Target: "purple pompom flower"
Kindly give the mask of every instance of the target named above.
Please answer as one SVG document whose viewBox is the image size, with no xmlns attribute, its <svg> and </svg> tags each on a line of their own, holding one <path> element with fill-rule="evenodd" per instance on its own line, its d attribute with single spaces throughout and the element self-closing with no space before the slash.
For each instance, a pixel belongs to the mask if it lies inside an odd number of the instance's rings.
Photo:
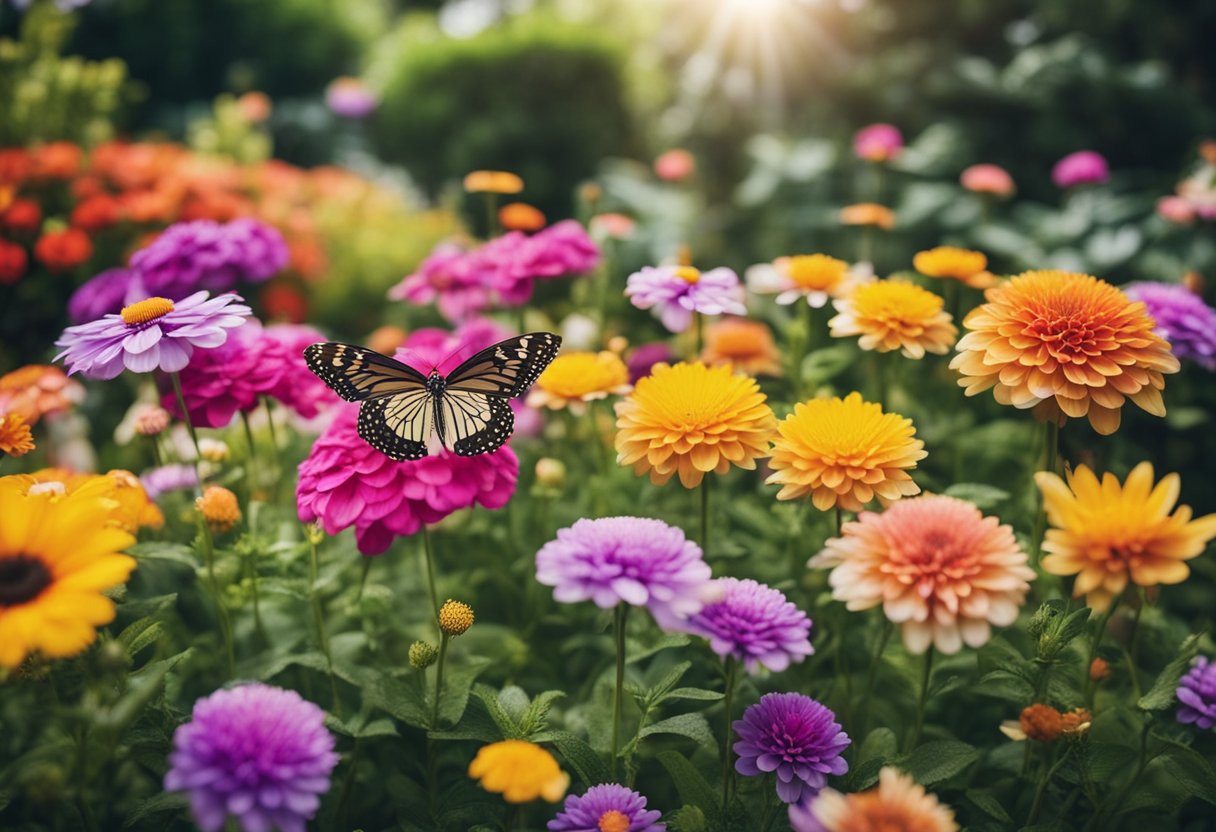
<svg viewBox="0 0 1216 832">
<path fill-rule="evenodd" d="M 647 799 L 639 793 L 618 784 L 603 784 L 590 787 L 582 796 L 571 795 L 567 797 L 562 810 L 546 827 L 552 832 L 600 832 L 607 830 L 626 832 L 666 832 L 666 825 L 658 822 L 662 812 L 655 810 L 646 810 Z"/>
<path fill-rule="evenodd" d="M 819 702 L 799 693 L 772 693 L 762 696 L 759 702 L 747 708 L 742 719 L 734 722 L 732 727 L 741 740 L 732 746 L 738 757 L 734 766 L 741 775 L 754 776 L 775 771 L 777 794 L 785 803 L 794 803 L 813 796 L 826 786 L 826 775 L 842 775 L 848 771 L 848 763 L 841 755 L 852 741 L 835 720 L 835 714 Z"/>
<path fill-rule="evenodd" d="M 63 359 L 69 368 L 69 375 L 80 372 L 92 378 L 110 379 L 119 375 L 125 368 L 137 373 L 145 373 L 158 369 L 171 373 L 180 371 L 187 365 L 195 348 L 215 348 L 228 340 L 229 330 L 241 326 L 252 313 L 249 307 L 237 302 L 243 299 L 234 294 L 224 294 L 210 299 L 206 291 L 201 291 L 175 303 L 163 297 L 152 297 L 124 307 L 120 314 L 106 314 L 102 319 L 66 328 L 55 344 L 63 349 L 54 360 Z"/>
<path fill-rule="evenodd" d="M 1104 157 L 1095 151 L 1083 150 L 1067 155 L 1058 161 L 1052 171 L 1052 180 L 1059 188 L 1067 188 L 1087 184 L 1099 184 L 1107 182 L 1111 176 L 1108 164 Z"/>
<path fill-rule="evenodd" d="M 635 307 L 642 309 L 656 309 L 661 321 L 670 332 L 678 333 L 687 330 L 693 321 L 693 312 L 711 316 L 726 314 L 745 315 L 744 290 L 736 273 L 729 268 L 717 268 L 703 273 L 690 266 L 645 267 L 628 278 L 625 292 Z"/>
<path fill-rule="evenodd" d="M 1216 666 L 1205 657 L 1197 657 L 1189 671 L 1180 679 L 1176 694 L 1181 706 L 1177 712 L 1177 720 L 1182 723 L 1193 724 L 1202 729 L 1210 729 L 1216 726 Z"/>
<path fill-rule="evenodd" d="M 1136 282 L 1123 287 L 1125 294 L 1134 301 L 1144 302 L 1148 313 L 1156 323 L 1156 332 L 1170 343 L 1173 352 L 1180 359 L 1191 360 L 1210 371 L 1216 371 L 1216 311 L 1205 303 L 1202 298 L 1183 285 L 1151 282 Z"/>
<path fill-rule="evenodd" d="M 169 227 L 149 245 L 132 255 L 129 265 L 139 276 L 148 293 L 176 300 L 201 289 L 216 292 L 232 289 L 240 281 L 256 282 L 265 280 L 286 266 L 289 256 L 285 241 L 276 229 L 252 218 L 243 218 L 224 224 L 205 219 L 180 223 Z"/>
<path fill-rule="evenodd" d="M 596 519 L 581 519 L 572 526 L 558 531 L 556 539 L 544 545 L 536 554 L 537 580 L 544 585 L 554 587 L 554 598 L 561 603 L 573 603 L 590 600 L 602 609 L 610 609 L 622 602 L 648 608 L 662 628 L 675 628 L 714 597 L 710 567 L 703 561 L 700 547 L 685 538 L 683 531 L 659 520 L 634 517 L 611 517 Z"/>
<path fill-rule="evenodd" d="M 742 662 L 749 673 L 754 673 L 762 665 L 775 673 L 785 670 L 791 662 L 800 662 L 814 651 L 809 640 L 811 620 L 779 591 L 750 579 L 742 580 L 727 577 L 714 582 L 722 594 L 721 599 L 708 604 L 689 620 L 689 630 L 708 639 L 714 652 L 723 657 L 731 656 Z"/>
<path fill-rule="evenodd" d="M 329 790 L 331 773 L 338 761 L 332 736 L 324 726 L 324 713 L 318 706 L 301 698 L 296 692 L 261 684 L 249 684 L 216 692 L 195 702 L 191 721 L 176 729 L 169 770 L 164 779 L 165 790 L 188 793 L 195 822 L 205 832 L 221 830 L 230 814 L 246 832 L 302 832 L 319 807 L 321 794 Z"/>
<path fill-rule="evenodd" d="M 107 314 L 117 313 L 127 304 L 138 300 L 148 295 L 136 273 L 130 269 L 120 268 L 111 268 L 100 273 L 79 287 L 71 296 L 68 302 L 68 315 L 72 322 L 77 324 L 95 320 Z"/>
<path fill-rule="evenodd" d="M 278 230 L 254 218 L 245 217 L 233 220 L 224 226 L 225 233 L 232 241 L 235 247 L 240 279 L 251 282 L 266 281 L 287 267 L 290 256 L 286 242 Z"/>
</svg>

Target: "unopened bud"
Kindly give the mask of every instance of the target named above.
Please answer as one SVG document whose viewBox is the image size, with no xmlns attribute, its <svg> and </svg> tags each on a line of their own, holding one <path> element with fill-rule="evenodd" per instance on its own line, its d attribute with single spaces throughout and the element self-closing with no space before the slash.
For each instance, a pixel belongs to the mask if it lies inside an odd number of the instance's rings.
<svg viewBox="0 0 1216 832">
<path fill-rule="evenodd" d="M 436 661 L 438 653 L 437 648 L 431 644 L 420 640 L 415 642 L 409 647 L 408 656 L 411 666 L 419 670 L 424 670 Z"/>
</svg>

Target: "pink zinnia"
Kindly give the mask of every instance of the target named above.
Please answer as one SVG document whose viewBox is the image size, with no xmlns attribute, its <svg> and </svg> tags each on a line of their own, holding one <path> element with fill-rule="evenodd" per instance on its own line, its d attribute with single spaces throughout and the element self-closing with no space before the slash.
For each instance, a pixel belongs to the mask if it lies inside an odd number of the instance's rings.
<svg viewBox="0 0 1216 832">
<path fill-rule="evenodd" d="M 687 150 L 680 148 L 676 148 L 665 152 L 656 158 L 654 165 L 654 169 L 657 176 L 664 181 L 679 181 L 687 178 L 695 172 L 696 165 L 694 156 Z"/>
<path fill-rule="evenodd" d="M 237 412 L 250 412 L 260 405 L 260 396 L 270 394 L 282 384 L 284 371 L 289 359 L 285 346 L 279 342 L 266 338 L 259 323 L 251 321 L 235 331 L 225 343 L 215 348 L 197 350 L 180 374 L 183 395 L 192 423 L 197 427 L 220 428 L 229 424 Z M 162 396 L 161 405 L 179 419 L 183 416 L 174 392 L 170 391 Z"/>
<path fill-rule="evenodd" d="M 1108 163 L 1102 155 L 1090 150 L 1081 150 L 1068 155 L 1059 160 L 1053 168 L 1052 173 L 1053 182 L 1060 188 L 1067 188 L 1087 184 L 1101 184 L 1109 180 L 1110 174 Z"/>
<path fill-rule="evenodd" d="M 975 193 L 986 193 L 1003 198 L 1011 196 L 1016 188 L 1010 173 L 995 164 L 978 164 L 969 167 L 963 171 L 960 177 L 960 183 L 966 189 Z"/>
<path fill-rule="evenodd" d="M 478 273 L 468 251 L 453 243 L 442 243 L 419 265 L 415 272 L 407 276 L 387 293 L 390 299 L 406 301 L 416 306 L 436 302 L 441 315 L 451 321 L 461 321 L 489 307 L 491 300 L 490 289 Z"/>
<path fill-rule="evenodd" d="M 303 351 L 307 346 L 326 340 L 324 335 L 310 326 L 284 323 L 267 326 L 262 331 L 262 360 L 275 362 L 280 381 L 269 390 L 270 396 L 304 419 L 311 419 L 340 400 L 315 374 L 308 369 L 303 357 Z"/>
<path fill-rule="evenodd" d="M 921 654 L 932 644 L 942 653 L 955 654 L 965 644 L 978 648 L 991 638 L 991 625 L 1008 626 L 1014 622 L 1035 575 L 1009 527 L 993 517 L 984 517 L 972 503 L 944 495 L 928 495 L 899 501 L 880 513 L 862 512 L 856 521 L 844 523 L 842 536 L 827 540 L 824 551 L 810 560 L 810 567 L 833 567 L 829 580 L 835 599 L 846 602 L 849 610 L 863 610 L 882 605 L 886 618 L 900 626 L 906 648 Z"/>
<path fill-rule="evenodd" d="M 854 152 L 861 159 L 873 162 L 891 161 L 899 154 L 903 147 L 903 136 L 898 128 L 890 124 L 876 123 L 863 128 L 854 135 Z"/>
</svg>

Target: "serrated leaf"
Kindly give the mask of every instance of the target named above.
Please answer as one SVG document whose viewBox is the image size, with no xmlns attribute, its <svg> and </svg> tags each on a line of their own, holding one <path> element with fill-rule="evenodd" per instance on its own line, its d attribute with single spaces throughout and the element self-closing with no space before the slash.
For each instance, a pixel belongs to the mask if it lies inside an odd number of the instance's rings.
<svg viewBox="0 0 1216 832">
<path fill-rule="evenodd" d="M 124 828 L 130 828 L 145 819 L 153 815 L 168 812 L 183 812 L 189 807 L 189 801 L 185 793 L 165 792 L 138 802 L 134 808 L 125 818 L 123 824 Z"/>
<path fill-rule="evenodd" d="M 569 765 L 588 787 L 613 781 L 611 773 L 598 753 L 581 738 L 568 731 L 550 731 L 543 734 L 543 741 L 548 742 L 555 746 Z"/>
<path fill-rule="evenodd" d="M 522 732 L 516 721 L 503 706 L 500 693 L 487 685 L 477 683 L 472 690 L 472 695 L 481 702 L 489 716 L 506 739 L 517 739 L 522 737 Z"/>
<path fill-rule="evenodd" d="M 526 714 L 530 702 L 526 692 L 520 687 L 513 685 L 507 685 L 497 695 L 498 702 L 502 709 L 517 726 Z"/>
<path fill-rule="evenodd" d="M 914 749 L 899 766 L 909 774 L 921 785 L 930 786 L 948 779 L 962 772 L 979 758 L 979 751 L 969 744 L 951 740 L 929 742 Z"/>
<path fill-rule="evenodd" d="M 158 640 L 164 631 L 163 624 L 151 615 L 134 622 L 123 630 L 118 637 L 118 641 L 124 645 L 129 656 L 133 657 L 141 650 Z"/>
<path fill-rule="evenodd" d="M 674 734 L 686 737 L 706 746 L 713 746 L 715 742 L 714 736 L 704 716 L 698 712 L 673 716 L 643 727 L 638 736 L 643 738 L 657 734 Z"/>
<path fill-rule="evenodd" d="M 549 711 L 553 702 L 566 696 L 565 692 L 558 690 L 549 690 L 541 693 L 533 698 L 524 717 L 520 726 L 524 736 L 528 736 L 546 727 Z"/>
<path fill-rule="evenodd" d="M 1179 680 L 1188 669 L 1199 649 L 1200 634 L 1191 634 L 1181 644 L 1178 653 L 1161 672 L 1150 690 L 1137 701 L 1138 708 L 1149 711 L 1169 709 L 1173 704 Z"/>
<path fill-rule="evenodd" d="M 475 740 L 482 743 L 491 743 L 506 739 L 498 726 L 489 715 L 483 701 L 475 696 L 470 700 L 460 721 L 455 727 L 441 731 L 429 731 L 428 736 L 437 740 Z"/>
<path fill-rule="evenodd" d="M 997 799 L 989 792 L 973 789 L 965 791 L 965 797 L 983 813 L 1003 823 L 1013 824 L 1012 818 Z"/>
<path fill-rule="evenodd" d="M 345 736 L 353 738 L 398 737 L 399 733 L 395 724 L 392 720 L 383 718 L 369 721 L 365 715 L 357 715 L 348 721 L 344 721 L 331 714 L 326 714 L 325 723 L 330 729 Z"/>
<path fill-rule="evenodd" d="M 1064 616 L 1058 618 L 1053 622 L 1053 626 L 1059 649 L 1061 649 L 1077 637 L 1086 631 L 1091 612 L 1088 607 L 1083 607 Z"/>
<path fill-rule="evenodd" d="M 362 690 L 364 706 L 368 708 L 378 708 L 409 725 L 420 728 L 429 728 L 430 713 L 422 696 L 413 684 L 404 679 L 392 677 L 383 672 L 367 673 L 360 684 Z"/>
<path fill-rule="evenodd" d="M 667 674 L 647 692 L 647 697 L 654 703 L 661 702 L 666 694 L 679 682 L 691 666 L 691 662 L 685 661 L 679 663 L 669 670 Z"/>
<path fill-rule="evenodd" d="M 688 758 L 673 749 L 658 753 L 657 758 L 671 777 L 683 804 L 698 807 L 710 821 L 712 827 L 717 826 L 721 816 L 721 809 L 718 795 Z"/>
</svg>

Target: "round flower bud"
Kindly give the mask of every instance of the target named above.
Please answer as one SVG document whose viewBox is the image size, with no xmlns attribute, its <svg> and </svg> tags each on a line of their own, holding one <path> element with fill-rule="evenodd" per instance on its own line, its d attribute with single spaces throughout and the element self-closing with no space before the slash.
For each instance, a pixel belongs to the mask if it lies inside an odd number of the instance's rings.
<svg viewBox="0 0 1216 832">
<path fill-rule="evenodd" d="M 448 599 L 441 607 L 438 614 L 438 621 L 441 632 L 448 636 L 457 636 L 466 632 L 472 625 L 474 621 L 474 612 L 470 606 L 461 602 Z"/>
<path fill-rule="evenodd" d="M 1046 743 L 1053 742 L 1059 738 L 1064 729 L 1063 715 L 1057 709 L 1045 704 L 1033 704 L 1022 711 L 1020 717 L 1020 725 L 1027 738 Z"/>
<path fill-rule="evenodd" d="M 230 455 L 230 451 L 228 445 L 224 441 L 208 437 L 199 439 L 199 450 L 202 459 L 210 462 L 219 463 L 227 461 Z"/>
<path fill-rule="evenodd" d="M 1088 673 L 1091 680 L 1096 681 L 1104 680 L 1110 676 L 1110 666 L 1108 662 L 1100 657 L 1095 657 L 1090 665 Z"/>
<path fill-rule="evenodd" d="M 560 460 L 549 457 L 543 457 L 537 461 L 535 468 L 536 477 L 539 484 L 549 488 L 559 488 L 564 485 L 566 477 L 566 466 Z"/>
<path fill-rule="evenodd" d="M 236 496 L 233 492 L 221 486 L 212 485 L 206 488 L 202 496 L 196 500 L 196 507 L 213 533 L 225 533 L 231 530 L 241 518 L 241 514 Z"/>
<path fill-rule="evenodd" d="M 424 670 L 436 661 L 438 653 L 437 648 L 433 645 L 423 641 L 419 640 L 410 645 L 408 656 L 411 666 L 419 670 Z"/>
<path fill-rule="evenodd" d="M 139 413 L 135 421 L 134 430 L 136 434 L 147 437 L 153 437 L 158 435 L 168 427 L 170 420 L 170 414 L 165 409 L 155 405 L 150 405 Z"/>
</svg>

